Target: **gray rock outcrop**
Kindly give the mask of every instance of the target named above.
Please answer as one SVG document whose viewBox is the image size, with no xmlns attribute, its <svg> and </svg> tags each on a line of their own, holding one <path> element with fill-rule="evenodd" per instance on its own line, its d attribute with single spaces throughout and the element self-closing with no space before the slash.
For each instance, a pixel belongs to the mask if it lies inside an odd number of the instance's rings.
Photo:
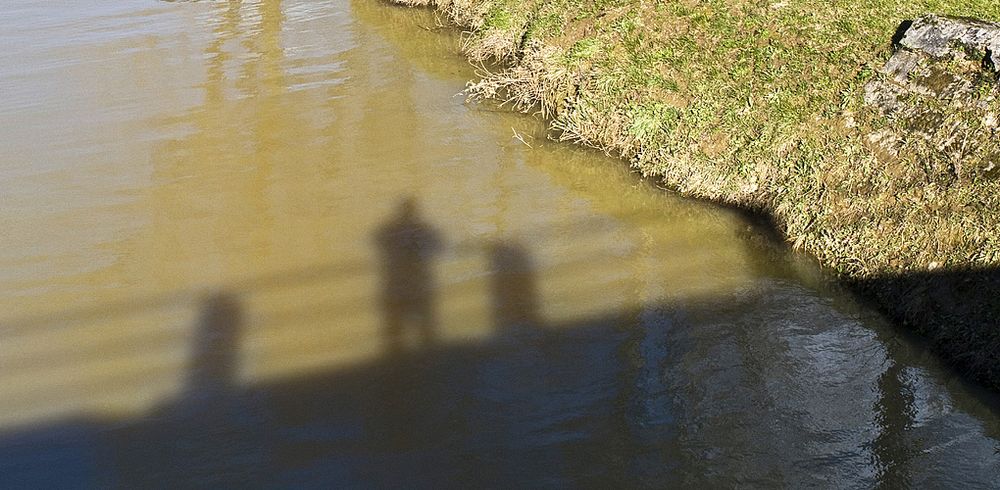
<svg viewBox="0 0 1000 490">
<path fill-rule="evenodd" d="M 880 158 L 892 160 L 906 153 L 922 161 L 933 179 L 945 180 L 992 179 L 1000 176 L 1000 145 L 997 140 L 1000 115 L 1000 79 L 997 71 L 1000 66 L 1000 25 L 975 19 L 944 17 L 929 15 L 901 27 L 894 54 L 865 88 L 865 102 L 878 110 L 889 120 L 886 128 L 869 136 L 868 141 Z"/>
</svg>

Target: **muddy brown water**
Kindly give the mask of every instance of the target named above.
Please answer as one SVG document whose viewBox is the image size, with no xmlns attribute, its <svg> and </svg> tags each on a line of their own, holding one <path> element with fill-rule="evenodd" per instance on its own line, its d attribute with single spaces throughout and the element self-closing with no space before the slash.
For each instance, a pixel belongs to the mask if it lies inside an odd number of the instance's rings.
<svg viewBox="0 0 1000 490">
<path fill-rule="evenodd" d="M 810 261 L 791 255 L 740 213 L 674 196 L 634 177 L 617 159 L 547 140 L 544 122 L 457 96 L 476 71 L 457 54 L 461 35 L 439 27 L 433 13 L 365 0 L 182 2 L 124 0 L 64 3 L 10 0 L 0 14 L 0 373 L 0 485 L 7 487 L 601 487 L 750 486 L 889 487 L 995 487 L 1000 479 L 998 403 L 946 370 L 928 352 L 826 281 Z"/>
</svg>

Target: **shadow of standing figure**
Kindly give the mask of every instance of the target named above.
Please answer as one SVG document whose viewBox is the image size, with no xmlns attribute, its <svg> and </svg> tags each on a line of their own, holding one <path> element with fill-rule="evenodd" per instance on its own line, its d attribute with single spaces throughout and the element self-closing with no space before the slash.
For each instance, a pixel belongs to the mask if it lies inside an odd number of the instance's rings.
<svg viewBox="0 0 1000 490">
<path fill-rule="evenodd" d="M 493 314 L 496 331 L 501 332 L 513 332 L 522 331 L 528 328 L 536 328 L 541 326 L 541 319 L 539 313 L 538 297 L 535 281 L 533 264 L 529 253 L 521 244 L 513 242 L 497 242 L 490 247 L 490 257 L 493 276 L 492 284 Z"/>
<path fill-rule="evenodd" d="M 389 353 L 399 353 L 406 349 L 408 332 L 415 331 L 420 346 L 425 349 L 434 345 L 436 340 L 436 316 L 434 298 L 435 285 L 432 260 L 441 251 L 442 243 L 437 232 L 420 218 L 415 198 L 410 197 L 402 201 L 395 217 L 376 232 L 375 238 L 382 257 L 382 300 L 385 343 Z"/>
<path fill-rule="evenodd" d="M 122 475 L 123 486 L 149 488 L 253 488 L 261 486 L 268 464 L 266 438 L 267 419 L 262 400 L 239 383 L 240 355 L 245 320 L 242 306 L 236 297 L 223 291 L 204 298 L 192 340 L 191 353 L 185 386 L 178 399 L 161 407 L 148 428 L 148 433 L 128 434 L 133 448 L 121 457 L 135 459 L 127 466 L 141 470 L 134 474 Z"/>
<path fill-rule="evenodd" d="M 236 298 L 226 293 L 217 293 L 206 298 L 202 306 L 198 325 L 193 342 L 185 395 L 196 403 L 226 395 L 236 385 L 239 363 L 239 354 L 243 316 L 240 305 Z"/>
</svg>

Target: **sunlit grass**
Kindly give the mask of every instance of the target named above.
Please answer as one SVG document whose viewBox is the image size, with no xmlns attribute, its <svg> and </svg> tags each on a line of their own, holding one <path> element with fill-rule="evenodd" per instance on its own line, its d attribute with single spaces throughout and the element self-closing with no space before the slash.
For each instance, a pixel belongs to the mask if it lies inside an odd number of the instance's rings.
<svg viewBox="0 0 1000 490">
<path fill-rule="evenodd" d="M 736 0 L 639 2 L 562 0 L 519 2 L 499 0 L 452 0 L 438 5 L 470 30 L 465 50 L 473 60 L 510 60 L 510 68 L 489 74 L 471 88 L 474 95 L 509 99 L 518 108 L 548 115 L 564 137 L 622 155 L 641 171 L 686 194 L 771 212 L 793 245 L 818 257 L 823 263 L 851 277 L 942 267 L 988 266 L 1000 262 L 1000 245 L 996 236 L 999 184 L 996 179 L 949 179 L 942 174 L 949 164 L 916 141 L 898 158 L 887 162 L 870 149 L 865 137 L 891 124 L 863 105 L 863 87 L 892 53 L 890 40 L 902 21 L 931 13 L 1000 20 L 1000 5 L 990 1 L 886 1 L 834 2 L 803 0 L 759 3 Z"/>
</svg>

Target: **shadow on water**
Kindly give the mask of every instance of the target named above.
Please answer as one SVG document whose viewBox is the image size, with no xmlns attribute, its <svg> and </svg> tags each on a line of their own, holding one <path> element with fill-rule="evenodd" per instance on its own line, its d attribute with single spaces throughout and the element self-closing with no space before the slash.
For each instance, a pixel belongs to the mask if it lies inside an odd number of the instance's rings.
<svg viewBox="0 0 1000 490">
<path fill-rule="evenodd" d="M 195 398 L 227 393 L 237 384 L 238 374 L 238 348 L 241 343 L 243 316 L 239 302 L 234 296 L 226 293 L 216 293 L 204 301 L 194 341 L 187 385 L 189 395 Z"/>
<path fill-rule="evenodd" d="M 995 390 L 1000 389 L 1000 349 L 1000 269 L 945 270 L 891 274 L 860 281 L 852 286 L 875 299 L 873 303 L 885 312 L 890 318 L 929 339 L 942 356 L 962 371 L 985 383 Z"/>
<path fill-rule="evenodd" d="M 487 262 L 493 335 L 478 342 L 452 343 L 443 340 L 436 306 L 443 292 L 435 279 L 436 264 L 451 247 L 410 198 L 372 236 L 380 260 L 381 295 L 371 301 L 380 308 L 384 351 L 373 359 L 266 382 L 242 382 L 249 325 L 243 295 L 355 278 L 368 272 L 364 264 L 330 264 L 263 277 L 225 288 L 204 298 L 183 292 L 6 323 L 5 334 L 34 335 L 54 325 L 131 314 L 195 301 L 198 306 L 182 389 L 149 412 L 127 418 L 86 414 L 0 433 L 0 488 L 207 488 L 302 487 L 343 488 L 533 487 L 806 486 L 945 486 L 968 476 L 973 483 L 998 481 L 1000 466 L 988 467 L 998 427 L 995 403 L 953 399 L 945 391 L 930 392 L 921 361 L 888 330 L 815 326 L 830 317 L 810 314 L 831 309 L 812 292 L 794 288 L 798 275 L 773 266 L 788 256 L 774 227 L 765 223 L 748 234 L 747 241 L 774 250 L 772 255 L 755 250 L 746 255 L 761 262 L 757 289 L 737 298 L 710 298 L 698 304 L 643 304 L 560 322 L 546 318 L 533 242 L 500 240 L 467 248 Z M 954 344 L 998 346 L 998 274 L 992 270 L 878 277 L 866 286 L 899 301 L 902 320 L 917 322 L 924 313 L 937 322 L 961 322 Z M 263 77 L 270 91 L 280 86 L 280 2 L 266 2 L 259 16 L 261 39 L 248 44 L 259 64 L 248 66 L 242 78 Z M 206 103 L 210 107 L 223 101 L 223 45 L 236 38 L 241 1 L 231 1 L 205 58 L 210 59 Z M 373 2 L 352 2 L 359 16 L 390 15 Z M 385 31 L 407 50 L 419 49 L 406 32 Z M 546 230 L 559 240 L 587 240 L 577 230 Z M 437 67 L 438 56 L 419 56 L 421 62 L 443 73 L 452 65 Z M 954 473 L 953 480 L 933 480 L 942 467 Z M 273 128 L 254 126 L 263 135 L 273 134 Z"/>
<path fill-rule="evenodd" d="M 384 332 L 387 350 L 391 353 L 401 353 L 409 343 L 415 343 L 426 349 L 435 345 L 437 324 L 435 298 L 435 280 L 433 270 L 433 260 L 440 252 L 443 245 L 438 232 L 420 217 L 416 200 L 408 197 L 400 203 L 396 216 L 376 232 L 375 241 L 382 257 L 382 306 L 384 318 Z M 412 342 L 407 337 L 416 337 Z"/>
<path fill-rule="evenodd" d="M 871 381 L 828 389 L 839 400 L 860 397 L 856 404 L 796 392 L 828 381 L 806 373 L 791 352 L 793 340 L 824 340 L 827 332 L 780 336 L 783 322 L 798 321 L 791 305 L 770 303 L 785 285 L 780 279 L 744 297 L 698 308 L 656 303 L 565 322 L 546 320 L 538 283 L 538 265 L 526 243 L 509 239 L 488 242 L 475 249 L 488 265 L 493 336 L 474 343 L 448 343 L 438 337 L 436 263 L 446 250 L 445 241 L 410 197 L 372 234 L 380 259 L 383 353 L 372 360 L 269 382 L 241 382 L 247 321 L 241 298 L 247 287 L 221 290 L 201 299 L 182 389 L 175 397 L 142 416 L 123 418 L 80 417 L 0 434 L 0 487 L 109 487 L 132 488 L 378 487 L 399 488 L 565 486 L 652 488 L 675 485 L 759 483 L 791 485 L 836 481 L 897 487 L 921 483 L 919 457 L 968 441 L 956 437 L 929 448 L 921 439 L 917 382 L 905 348 L 875 332 L 882 367 L 860 368 L 858 359 L 834 367 L 854 370 Z M 809 473 L 801 465 L 837 453 L 839 445 L 816 435 L 847 431 L 839 418 L 830 426 L 811 427 L 809 420 L 826 420 L 839 403 L 846 417 L 867 411 L 871 416 L 839 450 L 848 473 L 837 478 L 837 464 Z M 277 288 L 321 279 L 305 274 L 248 283 Z M 996 422 L 988 422 L 986 441 L 995 432 Z M 784 396 L 796 402 L 783 408 Z"/>
<path fill-rule="evenodd" d="M 882 312 L 909 335 L 914 333 L 961 376 L 959 383 L 985 399 L 994 399 L 993 394 L 984 392 L 1000 390 L 1000 304 L 1000 271 L 993 269 L 914 272 L 883 275 L 849 285 L 869 299 L 869 304 Z M 879 422 L 883 429 L 873 443 L 876 454 L 882 488 L 905 488 L 913 485 L 911 474 L 920 454 L 912 445 L 914 427 L 919 424 L 915 382 L 893 354 L 888 367 L 879 379 L 881 402 L 875 407 Z M 898 350 L 901 346 L 889 339 L 882 339 L 891 350 Z M 1000 417 L 1000 411 L 994 402 L 988 416 Z M 999 444 L 994 457 L 1000 458 Z M 984 388 L 970 383 L 983 383 Z"/>
<path fill-rule="evenodd" d="M 913 374 L 914 366 L 904 360 L 927 356 L 924 349 L 940 357 L 932 363 L 945 365 L 950 381 L 983 402 L 982 409 L 975 410 L 976 415 L 988 419 L 1000 418 L 1000 409 L 995 392 L 1000 386 L 1000 311 L 1000 271 L 993 269 L 891 273 L 844 284 L 860 304 L 879 312 L 893 323 L 892 327 L 871 330 L 887 354 L 875 385 L 878 396 L 872 406 L 874 421 L 879 430 L 870 444 L 875 481 L 880 488 L 908 488 L 914 485 L 913 474 L 922 452 L 914 442 L 920 422 L 919 383 Z M 788 276 L 794 275 L 787 263 L 782 267 L 773 267 L 790 257 L 775 224 L 764 215 L 749 216 L 759 232 L 750 232 L 745 239 L 754 252 L 760 275 L 783 269 Z M 840 289 L 829 280 L 827 286 Z"/>
<path fill-rule="evenodd" d="M 100 457 L 91 469 L 100 484 L 124 488 L 245 488 L 257 486 L 266 476 L 267 419 L 264 415 L 260 393 L 247 389 L 239 383 L 241 338 L 245 327 L 242 307 L 238 299 L 230 293 L 220 292 L 210 296 L 203 301 L 198 322 L 195 329 L 185 384 L 177 399 L 161 406 L 140 420 L 123 420 L 110 423 L 108 429 L 94 433 L 93 448 Z"/>
<path fill-rule="evenodd" d="M 543 325 L 540 313 L 538 291 L 536 287 L 532 259 L 524 246 L 514 241 L 499 241 L 492 244 L 489 248 L 490 261 L 492 272 L 492 292 L 494 325 L 499 334 Z"/>
</svg>

